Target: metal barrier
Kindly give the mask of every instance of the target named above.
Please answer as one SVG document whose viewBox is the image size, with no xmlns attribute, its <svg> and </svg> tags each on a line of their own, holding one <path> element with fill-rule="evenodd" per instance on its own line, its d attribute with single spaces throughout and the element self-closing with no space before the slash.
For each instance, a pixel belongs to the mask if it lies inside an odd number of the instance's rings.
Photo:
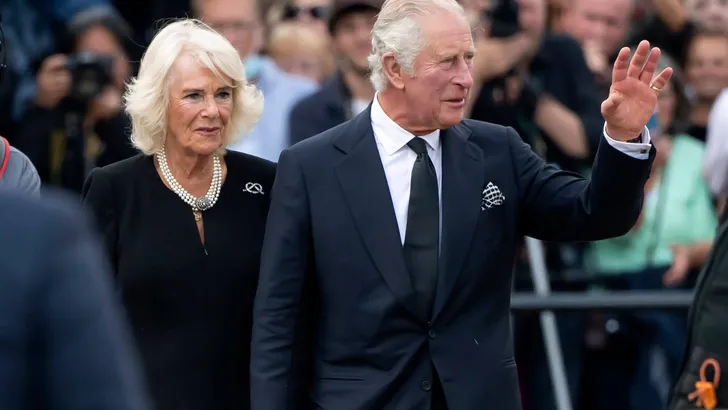
<svg viewBox="0 0 728 410">
<path fill-rule="evenodd" d="M 565 310 L 623 310 L 646 309 L 686 309 L 692 304 L 693 292 L 677 291 L 615 292 L 554 293 L 550 292 L 550 285 L 542 243 L 537 239 L 526 237 L 526 245 L 535 293 L 517 293 L 512 296 L 511 305 L 512 312 L 522 312 L 527 311 L 540 312 L 541 326 L 557 410 L 572 410 L 572 406 L 559 337 L 554 311 Z"/>
<path fill-rule="evenodd" d="M 659 291 L 629 291 L 589 293 L 579 292 L 555 292 L 545 296 L 541 296 L 531 293 L 517 293 L 512 296 L 511 310 L 515 312 L 527 312 L 583 310 L 626 310 L 647 309 L 651 310 L 682 309 L 690 308 L 694 295 L 692 291 L 675 291 L 661 290 Z"/>
</svg>

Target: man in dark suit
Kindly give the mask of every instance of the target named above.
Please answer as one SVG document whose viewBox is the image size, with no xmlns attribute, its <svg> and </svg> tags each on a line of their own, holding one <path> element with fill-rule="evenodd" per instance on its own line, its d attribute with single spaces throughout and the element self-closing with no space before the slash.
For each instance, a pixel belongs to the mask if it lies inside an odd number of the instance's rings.
<svg viewBox="0 0 728 410">
<path fill-rule="evenodd" d="M 60 199 L 46 196 L 42 202 L 0 193 L 0 407 L 4 410 L 47 409 L 68 410 L 147 410 L 146 392 L 140 377 L 136 357 L 120 308 L 115 299 L 110 282 L 111 276 L 99 246 L 99 238 L 91 235 L 81 214 Z"/>
<path fill-rule="evenodd" d="M 279 162 L 263 249 L 261 273 L 255 305 L 251 363 L 251 396 L 254 410 L 429 410 L 520 409 L 516 364 L 513 355 L 509 312 L 512 268 L 518 239 L 522 234 L 549 241 L 589 241 L 622 235 L 630 229 L 640 213 L 645 182 L 654 153 L 645 126 L 671 73 L 671 68 L 652 78 L 660 52 L 643 41 L 630 64 L 629 49 L 622 50 L 615 64 L 611 96 L 601 105 L 606 125 L 590 181 L 547 165 L 509 128 L 463 119 L 463 109 L 471 81 L 471 62 L 474 52 L 471 31 L 461 7 L 453 0 L 387 0 L 373 28 L 372 83 L 378 91 L 370 108 L 352 120 L 283 151 Z"/>
</svg>

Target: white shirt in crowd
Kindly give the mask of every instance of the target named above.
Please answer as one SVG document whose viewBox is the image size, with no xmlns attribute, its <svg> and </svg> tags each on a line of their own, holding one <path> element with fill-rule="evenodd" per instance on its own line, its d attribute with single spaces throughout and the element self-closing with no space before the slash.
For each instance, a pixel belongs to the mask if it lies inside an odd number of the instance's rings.
<svg viewBox="0 0 728 410">
<path fill-rule="evenodd" d="M 710 111 L 707 129 L 706 146 L 704 165 L 706 178 L 709 186 L 713 194 L 720 197 L 724 197 L 728 196 L 728 89 L 724 89 L 714 103 Z"/>
</svg>

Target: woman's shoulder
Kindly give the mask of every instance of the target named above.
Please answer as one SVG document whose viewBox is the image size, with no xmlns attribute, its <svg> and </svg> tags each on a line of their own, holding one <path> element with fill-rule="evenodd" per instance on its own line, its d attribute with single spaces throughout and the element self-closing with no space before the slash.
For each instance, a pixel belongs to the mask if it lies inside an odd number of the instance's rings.
<svg viewBox="0 0 728 410">
<path fill-rule="evenodd" d="M 669 156 L 668 166 L 682 176 L 678 179 L 695 180 L 693 179 L 703 180 L 703 163 L 705 152 L 705 144 L 701 141 L 687 134 L 676 134 L 673 138 Z"/>
<path fill-rule="evenodd" d="M 151 161 L 151 157 L 143 154 L 138 154 L 126 159 L 101 167 L 97 167 L 92 170 L 92 174 L 98 175 L 102 175 L 108 178 L 115 178 L 127 176 L 136 173 L 145 166 L 147 162 Z"/>
<path fill-rule="evenodd" d="M 132 157 L 101 167 L 94 168 L 89 174 L 85 182 L 83 191 L 84 197 L 92 187 L 96 190 L 106 190 L 111 189 L 115 190 L 122 189 L 144 179 L 140 175 L 151 160 L 151 157 L 141 154 Z"/>
<path fill-rule="evenodd" d="M 230 168 L 234 169 L 243 174 L 250 179 L 260 180 L 272 183 L 272 182 L 275 177 L 276 167 L 276 163 L 270 161 L 259 157 L 235 151 L 228 150 L 225 156 L 225 160 Z"/>
<path fill-rule="evenodd" d="M 705 151 L 705 143 L 687 134 L 681 133 L 683 134 L 678 134 L 673 137 L 672 146 L 672 151 L 681 157 L 691 161 L 696 160 L 701 161 Z"/>
</svg>

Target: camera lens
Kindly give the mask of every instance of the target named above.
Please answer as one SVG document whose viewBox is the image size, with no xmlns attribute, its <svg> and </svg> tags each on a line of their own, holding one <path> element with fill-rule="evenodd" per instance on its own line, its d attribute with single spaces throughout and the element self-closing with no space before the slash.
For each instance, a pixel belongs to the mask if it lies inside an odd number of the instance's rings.
<svg viewBox="0 0 728 410">
<path fill-rule="evenodd" d="M 85 70 L 79 73 L 79 78 L 77 87 L 77 91 L 79 95 L 85 100 L 90 99 L 96 95 L 100 90 L 100 85 L 99 80 L 95 72 L 89 70 Z"/>
</svg>

